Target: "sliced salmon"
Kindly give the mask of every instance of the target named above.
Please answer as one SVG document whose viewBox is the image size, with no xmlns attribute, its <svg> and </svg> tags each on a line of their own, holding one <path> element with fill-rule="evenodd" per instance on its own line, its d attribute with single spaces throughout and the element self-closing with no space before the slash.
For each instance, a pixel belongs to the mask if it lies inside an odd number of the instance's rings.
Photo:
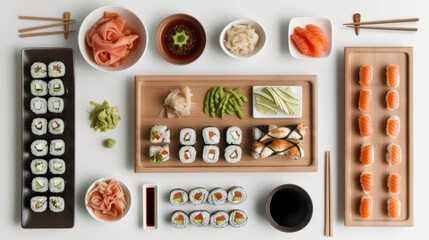
<svg viewBox="0 0 429 240">
<path fill-rule="evenodd" d="M 313 56 L 316 57 L 321 57 L 323 52 L 323 43 L 312 33 L 308 30 L 301 27 L 296 27 L 294 31 L 297 35 L 303 38 L 306 38 L 311 45 L 313 50 Z"/>
<path fill-rule="evenodd" d="M 368 137 L 372 135 L 373 131 L 372 123 L 371 118 L 369 115 L 362 115 L 364 116 L 360 116 L 358 120 L 360 132 L 363 137 Z"/>
<path fill-rule="evenodd" d="M 362 86 L 366 87 L 370 87 L 372 82 L 373 72 L 373 67 L 368 65 L 365 65 L 361 67 L 359 73 L 359 82 Z"/>
<path fill-rule="evenodd" d="M 315 25 L 311 24 L 307 25 L 306 24 L 306 28 L 313 34 L 318 38 L 323 45 L 323 51 L 328 51 L 329 49 L 329 42 L 328 38 L 321 28 Z"/>
<path fill-rule="evenodd" d="M 391 88 L 395 88 L 399 86 L 399 80 L 400 82 L 399 75 L 399 66 L 397 65 L 389 65 L 386 69 L 387 81 L 387 85 Z"/>
<path fill-rule="evenodd" d="M 390 194 L 398 194 L 400 193 L 401 185 L 401 177 L 400 175 L 395 173 L 391 173 L 388 178 L 387 184 L 389 191 Z"/>
<path fill-rule="evenodd" d="M 395 110 L 399 108 L 399 95 L 398 91 L 394 90 L 390 90 L 386 95 L 386 105 L 388 110 Z"/>
<path fill-rule="evenodd" d="M 301 37 L 296 34 L 292 34 L 291 37 L 291 39 L 300 52 L 304 55 L 308 56 L 312 56 L 314 55 L 311 44 L 310 44 L 306 38 Z"/>
<path fill-rule="evenodd" d="M 371 90 L 365 89 L 361 90 L 360 93 L 358 107 L 360 111 L 368 111 L 370 110 L 371 102 L 372 93 Z"/>
<path fill-rule="evenodd" d="M 386 131 L 387 135 L 393 138 L 395 138 L 399 135 L 400 129 L 400 118 L 397 116 L 392 116 L 387 120 Z"/>
</svg>

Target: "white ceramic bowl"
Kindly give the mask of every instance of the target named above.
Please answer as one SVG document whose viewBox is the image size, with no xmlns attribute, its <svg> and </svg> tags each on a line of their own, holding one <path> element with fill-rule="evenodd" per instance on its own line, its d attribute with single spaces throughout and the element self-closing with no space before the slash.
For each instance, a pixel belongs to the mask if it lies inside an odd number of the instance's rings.
<svg viewBox="0 0 429 240">
<path fill-rule="evenodd" d="M 301 53 L 291 40 L 290 37 L 294 32 L 294 29 L 299 26 L 305 28 L 305 26 L 309 24 L 313 24 L 321 28 L 325 33 L 329 41 L 329 47 L 328 51 L 324 52 L 320 58 L 325 58 L 330 56 L 332 49 L 332 44 L 333 39 L 332 32 L 332 26 L 331 22 L 328 18 L 310 17 L 296 17 L 292 18 L 289 24 L 288 34 L 289 50 L 292 57 L 299 59 L 317 59 L 316 57 L 312 57 L 301 54 Z"/>
<path fill-rule="evenodd" d="M 94 10 L 85 18 L 80 27 L 78 37 L 78 43 L 80 51 L 85 60 L 93 67 L 98 70 L 106 72 L 119 72 L 124 71 L 134 66 L 143 56 L 146 50 L 148 43 L 148 35 L 147 30 L 142 20 L 133 12 L 127 9 L 121 7 L 109 6 L 105 6 Z M 132 52 L 130 56 L 127 57 L 123 64 L 117 67 L 109 66 L 102 66 L 98 65 L 95 61 L 92 53 L 92 49 L 88 47 L 85 41 L 85 35 L 88 29 L 89 29 L 99 20 L 103 17 L 105 11 L 111 11 L 120 14 L 122 18 L 126 21 L 129 26 L 138 32 L 139 36 L 139 44 L 137 50 Z"/>
<path fill-rule="evenodd" d="M 255 55 L 264 47 L 266 40 L 266 34 L 264 28 L 259 24 L 253 20 L 251 19 L 241 19 L 234 21 L 225 26 L 220 35 L 219 41 L 221 49 L 229 56 L 233 58 L 240 59 L 247 58 Z M 231 53 L 225 46 L 224 41 L 226 37 L 226 33 L 233 25 L 237 25 L 238 24 L 252 24 L 254 28 L 259 36 L 259 39 L 256 45 L 254 50 L 251 54 L 244 56 L 238 56 Z"/>
<path fill-rule="evenodd" d="M 114 178 L 110 177 L 104 177 L 106 178 L 101 178 L 93 182 L 89 187 L 85 195 L 85 206 L 89 214 L 96 220 L 100 222 L 107 223 L 117 222 L 124 218 L 126 216 L 130 209 L 132 204 L 132 197 L 131 192 L 126 185 L 122 182 Z M 109 180 L 114 180 L 118 181 L 124 192 L 125 197 L 127 204 L 124 210 L 122 218 L 118 220 L 114 221 L 108 221 L 97 218 L 94 213 L 93 209 L 92 209 L 87 206 L 88 202 L 87 198 L 89 193 L 93 190 L 98 182 L 104 181 L 108 181 Z"/>
</svg>

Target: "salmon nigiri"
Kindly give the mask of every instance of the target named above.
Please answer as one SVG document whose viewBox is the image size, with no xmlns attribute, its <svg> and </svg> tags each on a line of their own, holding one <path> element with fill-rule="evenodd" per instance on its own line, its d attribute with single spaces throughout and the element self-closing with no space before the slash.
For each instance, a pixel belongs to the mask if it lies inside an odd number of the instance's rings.
<svg viewBox="0 0 429 240">
<path fill-rule="evenodd" d="M 399 199 L 397 198 L 390 198 L 392 199 L 388 199 L 387 204 L 388 216 L 391 218 L 399 218 L 400 216 L 401 207 L 401 203 Z"/>
<path fill-rule="evenodd" d="M 361 186 L 363 190 L 364 193 L 366 194 L 374 190 L 374 175 L 370 172 L 362 172 L 362 174 L 360 176 L 360 180 Z"/>
<path fill-rule="evenodd" d="M 365 65 L 361 67 L 359 73 L 359 82 L 362 86 L 366 87 L 370 87 L 372 82 L 373 72 L 373 67 L 368 65 Z"/>
<path fill-rule="evenodd" d="M 394 90 L 390 90 L 386 95 L 386 105 L 388 110 L 394 110 L 398 109 L 399 105 L 399 95 L 398 91 Z"/>
<path fill-rule="evenodd" d="M 296 27 L 294 30 L 295 34 L 296 34 L 301 37 L 307 39 L 311 45 L 313 49 L 314 57 L 321 57 L 323 50 L 323 45 L 317 37 L 312 33 L 308 30 L 301 27 Z"/>
<path fill-rule="evenodd" d="M 364 143 L 366 144 L 362 144 L 361 149 L 360 162 L 361 160 L 362 165 L 367 166 L 369 166 L 373 164 L 374 160 L 374 147 L 373 145 L 369 143 Z"/>
<path fill-rule="evenodd" d="M 298 49 L 303 55 L 312 56 L 314 55 L 311 45 L 305 37 L 301 37 L 296 34 L 292 34 L 291 37 L 291 39 L 294 43 Z"/>
<path fill-rule="evenodd" d="M 358 120 L 360 132 L 363 137 L 368 137 L 372 135 L 373 131 L 372 123 L 371 118 L 369 115 L 362 115 L 364 116 L 360 116 Z"/>
<path fill-rule="evenodd" d="M 387 81 L 387 85 L 391 88 L 395 88 L 399 86 L 400 77 L 399 76 L 399 66 L 397 65 L 389 65 L 386 69 Z"/>
<path fill-rule="evenodd" d="M 387 135 L 393 138 L 395 138 L 399 135 L 400 129 L 400 118 L 397 116 L 392 116 L 387 120 L 386 131 Z"/>
<path fill-rule="evenodd" d="M 371 102 L 371 98 L 372 94 L 371 90 L 364 89 L 360 91 L 360 93 L 358 107 L 360 111 L 368 111 L 370 110 Z"/>
<path fill-rule="evenodd" d="M 388 144 L 386 156 L 386 161 L 388 162 L 389 166 L 397 165 L 401 163 L 401 149 L 399 145 L 394 143 Z"/>
<path fill-rule="evenodd" d="M 390 194 L 398 194 L 400 193 L 401 185 L 401 177 L 400 175 L 395 173 L 391 173 L 388 178 L 387 184 L 389 191 Z"/>
<path fill-rule="evenodd" d="M 315 25 L 311 24 L 307 25 L 306 26 L 306 27 L 310 32 L 316 36 L 323 45 L 323 51 L 328 51 L 329 49 L 329 42 L 328 38 L 321 28 Z"/>
<path fill-rule="evenodd" d="M 370 218 L 371 216 L 372 211 L 373 199 L 371 196 L 365 196 L 361 198 L 361 202 L 359 210 L 360 210 L 360 214 L 362 218 Z"/>
</svg>

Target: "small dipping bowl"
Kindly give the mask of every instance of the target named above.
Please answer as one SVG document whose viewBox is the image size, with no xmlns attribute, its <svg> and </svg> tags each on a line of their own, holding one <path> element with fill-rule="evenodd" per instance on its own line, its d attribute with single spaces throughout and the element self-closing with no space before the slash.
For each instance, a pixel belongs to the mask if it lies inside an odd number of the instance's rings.
<svg viewBox="0 0 429 240">
<path fill-rule="evenodd" d="M 204 29 L 200 22 L 192 16 L 185 14 L 174 14 L 164 19 L 159 25 L 156 31 L 155 37 L 155 41 L 156 47 L 160 55 L 167 61 L 173 64 L 182 65 L 188 64 L 198 59 L 203 52 L 205 48 L 206 42 L 206 34 Z M 165 37 L 170 28 L 178 24 L 184 24 L 190 26 L 194 31 L 196 35 L 196 45 L 194 49 L 188 54 L 183 56 L 179 56 L 174 54 L 168 50 L 168 48 Z"/>
<path fill-rule="evenodd" d="M 295 232 L 301 230 L 308 224 L 311 219 L 313 211 L 313 207 L 311 199 L 307 192 L 302 188 L 296 185 L 290 184 L 285 184 L 274 189 L 269 195 L 266 202 L 266 216 L 271 225 L 279 231 L 288 232 Z"/>
</svg>

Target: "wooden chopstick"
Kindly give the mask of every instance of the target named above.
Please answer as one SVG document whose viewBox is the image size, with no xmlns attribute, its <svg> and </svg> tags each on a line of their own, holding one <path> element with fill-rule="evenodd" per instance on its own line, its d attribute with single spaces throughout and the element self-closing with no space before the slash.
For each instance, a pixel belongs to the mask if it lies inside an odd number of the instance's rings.
<svg viewBox="0 0 429 240">
<path fill-rule="evenodd" d="M 21 33 L 37 30 L 48 28 L 59 26 L 73 24 L 71 23 L 75 23 L 75 21 L 71 21 L 73 22 L 68 22 L 55 24 L 45 25 L 35 27 L 20 29 L 19 32 Z M 66 31 L 68 31 L 67 29 Z"/>
<path fill-rule="evenodd" d="M 66 32 L 66 31 L 51 31 L 53 32 L 44 32 L 36 33 L 24 34 L 20 34 L 20 36 L 21 38 L 28 37 L 42 36 L 47 35 L 62 34 L 66 33 Z M 67 31 L 67 32 L 68 33 L 72 32 L 76 32 L 74 31 Z"/>
<path fill-rule="evenodd" d="M 75 19 L 71 19 L 57 18 L 42 17 L 28 16 L 19 16 L 19 19 L 32 20 L 39 20 L 56 21 L 76 21 Z"/>
<path fill-rule="evenodd" d="M 64 14 L 64 23 L 70 23 L 70 21 L 67 21 L 70 19 L 71 13 L 67 11 Z M 64 37 L 66 39 L 68 38 L 69 24 L 66 24 L 64 27 L 64 32 L 65 30 Z"/>
<path fill-rule="evenodd" d="M 405 31 L 418 31 L 418 29 L 417 28 L 413 28 L 397 27 L 385 27 L 367 26 L 348 26 L 346 27 L 353 28 L 368 29 L 385 30 Z"/>
<path fill-rule="evenodd" d="M 342 24 L 346 26 L 349 25 L 359 25 L 376 24 L 394 23 L 411 22 L 418 22 L 419 20 L 419 18 L 409 18 L 407 19 L 402 19 L 384 20 L 374 21 L 358 22 L 348 23 Z"/>
<path fill-rule="evenodd" d="M 329 180 L 328 178 L 329 184 L 329 236 L 332 237 L 333 235 L 333 218 L 332 199 L 332 182 L 331 163 L 331 153 L 332 152 L 328 151 L 328 172 Z"/>
<path fill-rule="evenodd" d="M 332 212 L 332 196 L 331 175 L 331 158 L 330 151 L 327 151 L 325 155 L 325 236 L 329 236 L 332 237 L 333 235 L 333 231 Z"/>
</svg>

